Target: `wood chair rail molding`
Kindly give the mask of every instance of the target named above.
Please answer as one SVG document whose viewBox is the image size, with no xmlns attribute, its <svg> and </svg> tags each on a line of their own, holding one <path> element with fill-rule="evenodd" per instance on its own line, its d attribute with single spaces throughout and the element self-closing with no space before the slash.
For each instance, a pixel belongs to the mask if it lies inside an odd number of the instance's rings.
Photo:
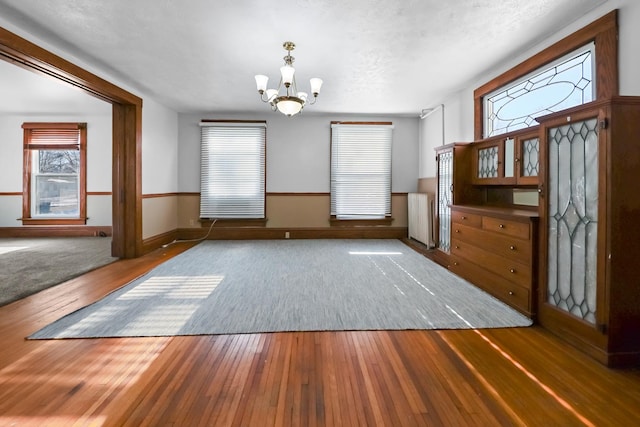
<svg viewBox="0 0 640 427">
<path fill-rule="evenodd" d="M 618 10 L 616 9 L 536 54 L 514 67 L 481 86 L 474 91 L 474 139 L 479 140 L 483 138 L 484 125 L 483 110 L 483 97 L 497 89 L 579 48 L 591 42 L 595 42 L 596 58 L 596 99 L 599 100 L 619 95 L 618 58 Z"/>
<path fill-rule="evenodd" d="M 84 91 L 89 94 L 112 104 L 113 150 L 112 168 L 113 208 L 112 217 L 113 225 L 112 256 L 124 258 L 133 258 L 141 255 L 143 250 L 142 233 L 141 169 L 142 99 L 111 83 L 9 31 L 0 27 L 0 58 L 30 71 L 52 77 Z"/>
</svg>

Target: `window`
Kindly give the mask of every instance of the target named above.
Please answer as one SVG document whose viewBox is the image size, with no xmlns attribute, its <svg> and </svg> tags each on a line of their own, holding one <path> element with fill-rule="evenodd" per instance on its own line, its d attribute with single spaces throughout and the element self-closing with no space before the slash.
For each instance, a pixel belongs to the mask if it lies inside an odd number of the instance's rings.
<svg viewBox="0 0 640 427">
<path fill-rule="evenodd" d="M 534 126 L 532 118 L 545 114 L 545 110 L 550 104 L 555 112 L 567 107 L 563 94 L 576 105 L 595 100 L 606 99 L 619 94 L 618 69 L 618 37 L 617 10 L 614 10 L 529 58 L 478 88 L 474 92 L 474 139 L 479 140 L 488 136 L 509 132 L 516 128 Z M 545 92 L 553 92 L 551 102 L 541 102 L 548 105 L 537 105 L 539 100 L 545 98 Z M 484 102 L 492 97 L 495 105 L 487 108 Z M 509 91 L 513 100 L 504 97 L 504 91 Z M 534 85 L 539 85 L 540 91 L 531 91 Z M 492 123 L 487 115 L 496 114 Z M 520 106 L 527 106 L 527 111 L 521 110 Z M 501 111 L 506 104 L 511 104 Z"/>
<path fill-rule="evenodd" d="M 22 127 L 24 131 L 24 170 L 23 193 L 23 224 L 71 225 L 86 224 L 86 123 L 24 123 Z"/>
<path fill-rule="evenodd" d="M 391 216 L 391 170 L 392 124 L 388 122 L 382 123 L 356 123 L 342 122 L 331 124 L 331 215 L 339 220 L 346 219 L 383 219 Z"/>
<path fill-rule="evenodd" d="M 200 217 L 210 219 L 226 218 L 237 219 L 265 219 L 265 192 L 266 122 L 230 122 L 202 121 L 201 126 L 201 188 Z"/>
<path fill-rule="evenodd" d="M 523 77 L 483 97 L 485 124 L 485 138 L 537 125 L 535 117 L 559 111 L 595 100 L 595 87 L 593 79 L 595 72 L 595 44 L 590 44 Z"/>
</svg>

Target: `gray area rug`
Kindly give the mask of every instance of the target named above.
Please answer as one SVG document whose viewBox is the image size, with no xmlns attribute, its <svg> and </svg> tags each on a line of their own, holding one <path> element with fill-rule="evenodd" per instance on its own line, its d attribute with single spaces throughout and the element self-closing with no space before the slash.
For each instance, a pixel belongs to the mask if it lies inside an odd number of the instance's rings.
<svg viewBox="0 0 640 427">
<path fill-rule="evenodd" d="M 293 331 L 390 330 L 511 327 L 532 325 L 530 320 L 491 296 L 422 256 L 398 240 L 275 240 L 271 241 L 206 241 L 157 267 L 149 273 L 95 303 L 57 321 L 32 335 L 30 339 L 159 336 L 254 333 Z"/>
<path fill-rule="evenodd" d="M 0 238 L 0 306 L 4 305 L 66 281 L 118 259 L 111 257 L 111 239 L 103 237 L 53 237 L 51 238 Z"/>
</svg>

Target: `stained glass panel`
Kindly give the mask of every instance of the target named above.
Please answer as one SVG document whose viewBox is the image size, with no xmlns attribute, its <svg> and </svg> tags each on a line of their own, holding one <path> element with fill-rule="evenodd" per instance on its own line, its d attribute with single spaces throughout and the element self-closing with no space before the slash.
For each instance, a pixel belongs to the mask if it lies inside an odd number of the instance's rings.
<svg viewBox="0 0 640 427">
<path fill-rule="evenodd" d="M 524 140 L 522 144 L 522 176 L 528 177 L 531 176 L 538 176 L 539 170 L 539 138 L 527 139 L 529 140 Z"/>
<path fill-rule="evenodd" d="M 537 125 L 536 117 L 586 103 L 595 99 L 594 67 L 595 63 L 595 47 L 592 43 L 577 51 L 517 81 L 499 89 L 483 98 L 485 125 L 485 138 Z"/>
<path fill-rule="evenodd" d="M 549 186 L 548 209 L 548 268 L 547 299 L 549 303 L 595 325 L 597 278 L 596 274 L 597 252 L 598 156 L 597 118 L 549 129 Z"/>
<path fill-rule="evenodd" d="M 494 178 L 498 177 L 498 146 L 494 146 L 478 150 L 478 178 Z"/>
<path fill-rule="evenodd" d="M 447 151 L 439 154 L 438 159 L 438 207 L 439 229 L 439 238 L 438 247 L 444 251 L 449 252 L 450 248 L 450 229 L 451 215 L 449 206 L 452 202 L 451 197 L 451 187 L 453 183 L 452 179 L 453 167 L 453 151 Z"/>
</svg>

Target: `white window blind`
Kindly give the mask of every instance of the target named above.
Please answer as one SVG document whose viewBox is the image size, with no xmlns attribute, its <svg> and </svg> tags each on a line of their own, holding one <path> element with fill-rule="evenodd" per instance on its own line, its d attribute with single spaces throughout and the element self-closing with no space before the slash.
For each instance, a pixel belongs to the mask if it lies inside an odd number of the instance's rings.
<svg viewBox="0 0 640 427">
<path fill-rule="evenodd" d="M 392 125 L 360 124 L 332 124 L 331 141 L 331 214 L 340 219 L 380 219 L 391 215 L 391 167 Z"/>
<path fill-rule="evenodd" d="M 266 127 L 265 122 L 242 123 L 201 122 L 201 191 L 200 218 L 265 218 L 265 173 Z"/>
</svg>

